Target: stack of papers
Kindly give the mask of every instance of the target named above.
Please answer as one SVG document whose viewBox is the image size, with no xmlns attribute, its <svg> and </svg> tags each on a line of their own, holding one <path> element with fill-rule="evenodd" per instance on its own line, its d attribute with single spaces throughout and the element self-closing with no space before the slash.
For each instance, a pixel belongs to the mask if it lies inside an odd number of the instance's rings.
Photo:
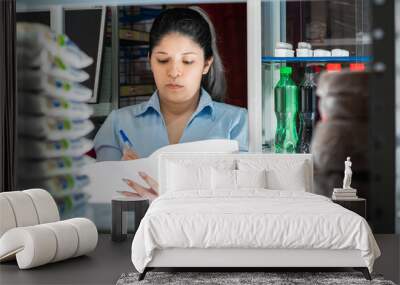
<svg viewBox="0 0 400 285">
<path fill-rule="evenodd" d="M 337 200 L 351 200 L 356 199 L 358 198 L 356 189 L 348 189 L 338 188 L 334 188 L 333 194 L 332 195 L 332 199 Z"/>
</svg>

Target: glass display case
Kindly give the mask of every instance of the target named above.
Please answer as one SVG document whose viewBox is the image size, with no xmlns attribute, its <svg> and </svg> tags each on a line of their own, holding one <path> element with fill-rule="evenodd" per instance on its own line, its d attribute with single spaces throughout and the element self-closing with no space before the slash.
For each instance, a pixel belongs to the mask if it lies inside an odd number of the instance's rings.
<svg viewBox="0 0 400 285">
<path fill-rule="evenodd" d="M 359 69 L 366 69 L 371 62 L 370 15 L 370 5 L 368 0 L 348 0 L 344 1 L 262 1 L 261 7 L 262 11 L 262 150 L 266 152 L 274 152 L 305 153 L 310 152 L 310 145 L 312 134 L 312 130 L 317 122 L 321 119 L 317 108 L 316 85 L 319 73 L 327 69 L 331 71 L 344 68 Z M 279 105 L 283 98 L 282 89 L 277 88 L 277 83 L 281 77 L 280 71 L 285 65 L 293 70 L 290 76 L 295 85 L 293 94 L 297 99 L 292 110 L 285 110 L 284 106 Z M 288 101 L 291 96 L 286 95 Z"/>
</svg>

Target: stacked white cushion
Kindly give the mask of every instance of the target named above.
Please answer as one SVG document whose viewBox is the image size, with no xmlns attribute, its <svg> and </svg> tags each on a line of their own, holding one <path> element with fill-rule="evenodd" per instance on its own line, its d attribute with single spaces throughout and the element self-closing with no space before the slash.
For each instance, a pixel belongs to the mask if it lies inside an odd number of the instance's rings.
<svg viewBox="0 0 400 285">
<path fill-rule="evenodd" d="M 59 213 L 55 202 L 51 195 L 46 191 L 42 189 L 29 189 L 31 190 L 4 192 L 0 193 L 0 209 L 1 213 L 0 230 L 0 236 L 10 229 L 16 227 L 30 226 L 45 223 L 59 221 Z"/>
<path fill-rule="evenodd" d="M 72 228 L 70 224 L 63 221 L 60 222 L 50 223 L 42 225 L 45 229 L 46 228 L 50 229 L 55 236 L 55 240 L 57 241 L 57 245 L 55 254 L 51 262 L 54 262 L 66 259 L 74 256 L 77 251 L 79 243 L 79 239 L 78 232 L 73 228 Z"/>
<path fill-rule="evenodd" d="M 93 222 L 87 219 L 83 218 L 73 218 L 75 219 L 66 220 L 65 223 L 67 223 L 74 227 L 78 234 L 78 246 L 76 251 L 74 257 L 82 255 L 94 250 L 97 244 L 98 239 L 98 235 L 96 227 Z"/>
<path fill-rule="evenodd" d="M 34 225 L 39 224 L 38 216 L 34 205 L 32 200 L 29 195 L 21 191 L 15 191 L 11 192 L 4 192 L 0 194 L 6 198 L 9 202 L 13 211 L 14 218 L 16 222 L 17 227 L 31 226 Z"/>
<path fill-rule="evenodd" d="M 0 193 L 0 262 L 16 258 L 20 269 L 25 269 L 82 255 L 91 251 L 96 247 L 98 239 L 98 235 L 96 227 L 90 220 L 83 218 L 77 218 L 63 221 L 59 221 L 60 218 L 56 203 L 49 193 L 42 189 L 29 189 L 31 190 L 7 192 Z"/>
<path fill-rule="evenodd" d="M 82 218 L 69 219 L 70 220 L 27 227 L 21 227 L 12 229 L 6 232 L 0 239 L 0 260 L 7 259 L 15 255 L 20 269 L 26 269 L 61 260 L 82 255 L 91 251 L 97 246 L 97 231 L 95 225 L 90 220 Z"/>
<path fill-rule="evenodd" d="M 57 247 L 57 243 L 53 233 L 50 229 L 37 224 L 36 226 L 22 227 L 12 229 L 6 232 L 0 239 L 0 261 L 10 260 L 16 257 L 18 265 L 20 269 L 26 269 L 45 264 L 51 262 L 55 254 Z"/>
<path fill-rule="evenodd" d="M 0 237 L 7 231 L 17 226 L 13 210 L 10 203 L 7 198 L 1 195 L 0 196 Z"/>
<path fill-rule="evenodd" d="M 60 220 L 58 209 L 56 204 L 49 192 L 42 189 L 30 189 L 22 191 L 22 192 L 29 195 L 32 200 L 36 210 L 37 216 L 38 214 L 39 224 L 54 222 Z"/>
</svg>

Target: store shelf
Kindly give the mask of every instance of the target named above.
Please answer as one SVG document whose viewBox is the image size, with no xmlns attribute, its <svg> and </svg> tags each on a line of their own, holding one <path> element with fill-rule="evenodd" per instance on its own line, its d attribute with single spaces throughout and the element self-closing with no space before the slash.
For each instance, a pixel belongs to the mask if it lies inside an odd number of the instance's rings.
<svg viewBox="0 0 400 285">
<path fill-rule="evenodd" d="M 120 40 L 136 41 L 143 42 L 148 42 L 149 40 L 149 33 L 145 32 L 138 31 L 126 29 L 120 29 L 119 32 L 119 36 Z"/>
<path fill-rule="evenodd" d="M 140 96 L 147 96 L 153 94 L 156 88 L 154 84 L 139 84 L 137 85 L 120 85 L 120 99 L 121 97 Z"/>
<path fill-rule="evenodd" d="M 279 57 L 266 56 L 262 57 L 262 63 L 273 63 L 294 62 L 306 62 L 310 63 L 317 62 L 352 62 L 367 63 L 372 61 L 372 57 L 370 56 L 361 56 L 339 57 Z"/>
</svg>

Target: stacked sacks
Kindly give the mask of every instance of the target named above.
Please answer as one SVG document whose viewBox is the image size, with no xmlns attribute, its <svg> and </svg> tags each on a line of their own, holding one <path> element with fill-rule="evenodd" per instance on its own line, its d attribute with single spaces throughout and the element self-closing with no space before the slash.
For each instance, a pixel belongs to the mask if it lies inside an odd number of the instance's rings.
<svg viewBox="0 0 400 285">
<path fill-rule="evenodd" d="M 89 183 L 89 177 L 79 174 L 79 169 L 84 165 L 90 163 L 92 159 L 84 155 L 93 147 L 93 143 L 84 137 L 93 130 L 93 125 L 89 118 L 93 112 L 91 107 L 86 103 L 91 97 L 92 91 L 80 84 L 89 78 L 88 74 L 81 69 L 92 64 L 93 60 L 80 50 L 67 36 L 54 33 L 46 26 L 38 24 L 18 23 L 17 28 L 18 103 L 19 109 L 18 123 L 19 143 L 18 187 L 23 188 L 41 187 L 48 190 L 56 200 L 62 215 L 73 208 L 86 203 L 88 197 L 81 189 Z"/>
<path fill-rule="evenodd" d="M 359 196 L 366 197 L 368 186 L 368 74 L 363 72 L 356 72 L 342 71 L 322 74 L 319 80 L 317 94 L 320 98 L 319 105 L 319 109 L 322 120 L 317 124 L 312 143 L 312 151 L 314 163 L 314 192 L 327 196 L 331 195 L 333 188 L 342 187 L 344 171 L 344 162 L 347 156 L 351 156 L 353 164 L 354 174 L 352 178 L 352 187 L 358 189 Z"/>
</svg>

